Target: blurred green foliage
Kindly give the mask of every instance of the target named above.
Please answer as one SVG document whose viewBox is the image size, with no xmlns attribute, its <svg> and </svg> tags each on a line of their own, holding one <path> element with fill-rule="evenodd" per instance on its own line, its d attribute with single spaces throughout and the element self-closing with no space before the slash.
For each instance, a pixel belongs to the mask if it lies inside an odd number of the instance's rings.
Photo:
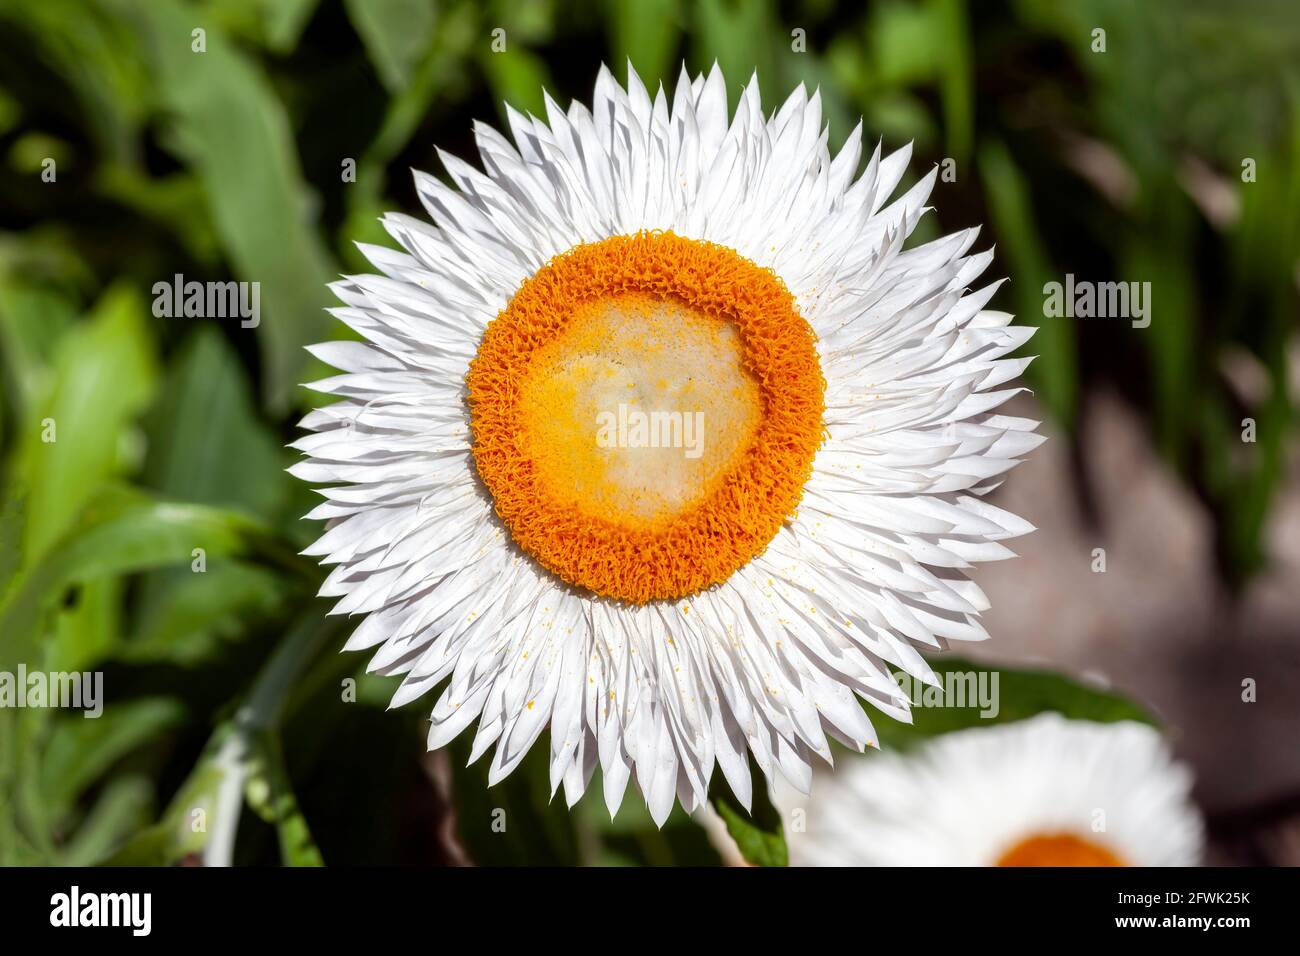
<svg viewBox="0 0 1300 956">
<path fill-rule="evenodd" d="M 500 120 L 503 102 L 539 111 L 543 86 L 558 98 L 588 97 L 599 62 L 633 63 L 651 88 L 718 60 L 732 92 L 756 70 L 770 105 L 798 81 L 820 87 L 836 147 L 861 115 L 869 138 L 916 145 L 913 178 L 950 159 L 917 240 L 984 220 L 1008 285 L 998 297 L 1038 332 L 1028 380 L 1058 425 L 1072 433 L 1086 421 L 1088 393 L 1102 383 L 1119 389 L 1145 417 L 1154 442 L 1214 516 L 1224 579 L 1240 583 L 1265 560 L 1260 539 L 1296 416 L 1287 387 L 1288 347 L 1294 348 L 1300 215 L 1300 17 L 1290 0 L 1207 2 L 883 0 L 866 5 L 762 0 L 534 0 L 0 0 L 0 669 L 103 670 L 110 700 L 100 720 L 46 710 L 0 710 L 0 863 L 177 863 L 203 853 L 238 862 L 714 863 L 718 854 L 680 810 L 658 831 L 633 794 L 611 823 L 594 786 L 571 813 L 550 797 L 543 747 L 501 786 L 485 789 L 485 766 L 464 767 L 465 746 L 426 758 L 419 706 L 386 711 L 391 682 L 365 675 L 361 658 L 336 653 L 347 628 L 313 597 L 323 572 L 296 553 L 314 534 L 300 519 L 313 495 L 285 474 L 296 416 L 310 399 L 297 384 L 319 374 L 303 345 L 346 332 L 326 318 L 332 276 L 367 269 L 353 242 L 388 242 L 377 220 L 385 209 L 417 210 L 408 167 L 436 170 L 434 143 L 469 158 L 472 119 Z M 148 290 L 178 273 L 193 279 L 260 281 L 264 316 L 256 331 L 228 321 L 154 318 Z M 1065 275 L 1152 282 L 1153 324 L 1043 318 L 1043 285 Z M 1010 676 L 1009 713 L 1024 716 L 1050 706 L 1097 719 L 1131 715 L 1124 704 L 1056 677 Z M 761 806 L 751 819 L 722 793 L 718 808 L 756 862 L 784 860 L 779 818 Z M 878 724 L 887 747 L 954 728 L 950 710 L 935 726 Z M 1242 418 L 1256 419 L 1257 442 L 1241 443 Z"/>
</svg>

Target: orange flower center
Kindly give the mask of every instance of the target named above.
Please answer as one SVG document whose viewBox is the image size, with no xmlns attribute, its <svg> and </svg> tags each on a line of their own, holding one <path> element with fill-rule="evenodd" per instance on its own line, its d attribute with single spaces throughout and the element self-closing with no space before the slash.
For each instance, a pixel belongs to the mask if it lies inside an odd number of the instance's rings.
<svg viewBox="0 0 1300 956">
<path fill-rule="evenodd" d="M 664 233 L 638 233 L 574 247 L 529 278 L 487 330 L 467 377 L 476 466 L 503 521 L 521 548 L 562 579 L 598 594 L 632 602 L 680 598 L 725 580 L 764 548 L 797 505 L 822 436 L 824 382 L 812 332 L 780 279 L 724 247 Z"/>
<path fill-rule="evenodd" d="M 1069 833 L 1060 833 L 1031 836 L 1018 842 L 1000 856 L 996 865 L 1000 867 L 1120 867 L 1126 865 L 1120 857 L 1102 845 Z"/>
</svg>

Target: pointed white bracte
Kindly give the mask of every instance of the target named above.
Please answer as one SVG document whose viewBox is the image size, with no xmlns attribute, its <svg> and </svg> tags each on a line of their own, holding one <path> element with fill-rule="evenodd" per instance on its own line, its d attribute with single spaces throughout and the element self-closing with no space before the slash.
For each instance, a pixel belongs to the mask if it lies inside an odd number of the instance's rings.
<svg viewBox="0 0 1300 956">
<path fill-rule="evenodd" d="M 1192 773 L 1174 760 L 1157 729 L 1134 721 L 1106 724 L 1072 720 L 1050 713 L 1014 723 L 954 732 L 932 740 L 913 754 L 881 753 L 843 762 L 809 800 L 792 796 L 781 800 L 789 808 L 806 803 L 806 832 L 791 834 L 791 859 L 796 865 L 863 866 L 1097 865 L 1097 858 L 1114 857 L 1109 865 L 1188 866 L 1200 862 L 1203 824 L 1190 799 Z"/>
<path fill-rule="evenodd" d="M 977 618 L 987 599 L 965 573 L 973 563 L 1013 556 L 1003 543 L 1032 526 L 982 499 L 1038 441 L 1034 422 L 996 413 L 1029 360 L 1007 357 L 1031 336 L 1002 312 L 984 310 L 998 283 L 971 291 L 993 253 L 970 254 L 976 228 L 905 249 L 936 178 L 933 170 L 892 202 L 911 152 L 872 153 L 861 175 L 861 123 L 832 158 L 819 95 L 799 87 L 769 119 L 754 78 L 729 117 L 724 77 L 715 65 L 708 77 L 681 75 L 673 95 L 650 95 L 630 66 L 626 90 L 602 69 L 591 110 L 576 102 L 565 111 L 547 96 L 545 120 L 508 112 L 514 144 L 486 124 L 474 126 L 483 170 L 439 152 L 454 187 L 416 172 L 418 194 L 435 225 L 396 213 L 383 222 L 404 251 L 361 245 L 380 275 L 351 275 L 332 287 L 345 306 L 332 312 L 365 340 L 319 344 L 311 352 L 344 373 L 311 386 L 341 400 L 307 415 L 294 474 L 321 487 L 325 501 L 307 517 L 328 520 L 328 530 L 307 552 L 334 566 L 320 593 L 341 598 L 334 613 L 365 616 L 346 648 L 377 648 L 370 670 L 404 677 L 393 701 L 402 705 L 446 682 L 433 706 L 429 748 L 442 747 L 477 719 L 473 757 L 492 749 L 491 781 L 508 775 L 549 724 L 551 782 L 573 805 L 598 764 L 611 813 L 632 777 L 660 823 L 678 798 L 688 811 L 704 800 L 715 763 L 746 807 L 751 796 L 750 762 L 806 790 L 814 756 L 829 760 L 828 735 L 860 750 L 876 740 L 859 697 L 900 721 L 909 709 L 888 668 L 934 679 L 918 650 L 988 637 Z M 659 229 L 726 247 L 781 278 L 815 335 L 824 378 L 825 435 L 798 508 L 764 550 L 722 584 L 673 602 L 621 603 L 563 584 L 514 545 L 476 473 L 465 377 L 487 327 L 536 270 L 576 245 Z"/>
</svg>

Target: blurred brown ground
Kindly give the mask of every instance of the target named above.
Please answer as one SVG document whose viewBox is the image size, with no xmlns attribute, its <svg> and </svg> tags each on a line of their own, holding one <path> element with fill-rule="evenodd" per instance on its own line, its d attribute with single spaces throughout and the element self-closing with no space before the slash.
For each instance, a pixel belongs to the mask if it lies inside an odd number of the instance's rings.
<svg viewBox="0 0 1300 956">
<path fill-rule="evenodd" d="M 1175 750 L 1197 773 L 1196 797 L 1207 814 L 1210 836 L 1209 863 L 1300 863 L 1300 467 L 1300 449 L 1290 448 L 1288 476 L 1268 519 L 1268 566 L 1235 600 L 1223 588 L 1214 564 L 1212 527 L 1203 506 L 1160 459 L 1131 408 L 1104 391 L 1089 399 L 1081 429 L 1079 466 L 1066 441 L 1045 424 L 1050 439 L 1011 474 L 992 501 L 1036 523 L 1037 532 L 1012 544 L 1019 559 L 982 567 L 974 575 L 993 603 L 984 620 L 993 639 L 971 648 L 971 656 L 994 663 L 1047 665 L 1117 689 L 1147 704 L 1166 724 Z M 1020 399 L 1006 413 L 1044 418 L 1032 399 Z M 1106 549 L 1106 573 L 1092 572 L 1094 547 Z M 1244 679 L 1256 680 L 1256 703 L 1242 702 Z M 1082 482 L 1094 505 L 1095 519 L 1080 507 Z"/>
</svg>

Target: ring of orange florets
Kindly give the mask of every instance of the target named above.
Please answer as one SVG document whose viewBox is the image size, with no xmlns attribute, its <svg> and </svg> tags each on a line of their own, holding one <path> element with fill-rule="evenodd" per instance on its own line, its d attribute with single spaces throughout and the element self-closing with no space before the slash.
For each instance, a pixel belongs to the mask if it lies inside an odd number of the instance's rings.
<svg viewBox="0 0 1300 956">
<path fill-rule="evenodd" d="M 721 582 L 763 550 L 797 506 L 823 436 L 824 382 L 812 332 L 780 278 L 725 247 L 657 231 L 580 245 L 555 258 L 527 280 L 487 329 L 467 376 L 475 466 L 494 500 L 496 511 L 519 546 L 559 578 L 600 595 L 636 603 L 681 598 Z M 538 350 L 564 333 L 572 319 L 593 301 L 631 294 L 678 301 L 696 312 L 734 323 L 741 336 L 743 365 L 758 384 L 763 416 L 751 443 L 704 499 L 652 527 L 632 527 L 592 516 L 553 498 L 540 480 L 520 429 L 520 387 Z"/>
</svg>

